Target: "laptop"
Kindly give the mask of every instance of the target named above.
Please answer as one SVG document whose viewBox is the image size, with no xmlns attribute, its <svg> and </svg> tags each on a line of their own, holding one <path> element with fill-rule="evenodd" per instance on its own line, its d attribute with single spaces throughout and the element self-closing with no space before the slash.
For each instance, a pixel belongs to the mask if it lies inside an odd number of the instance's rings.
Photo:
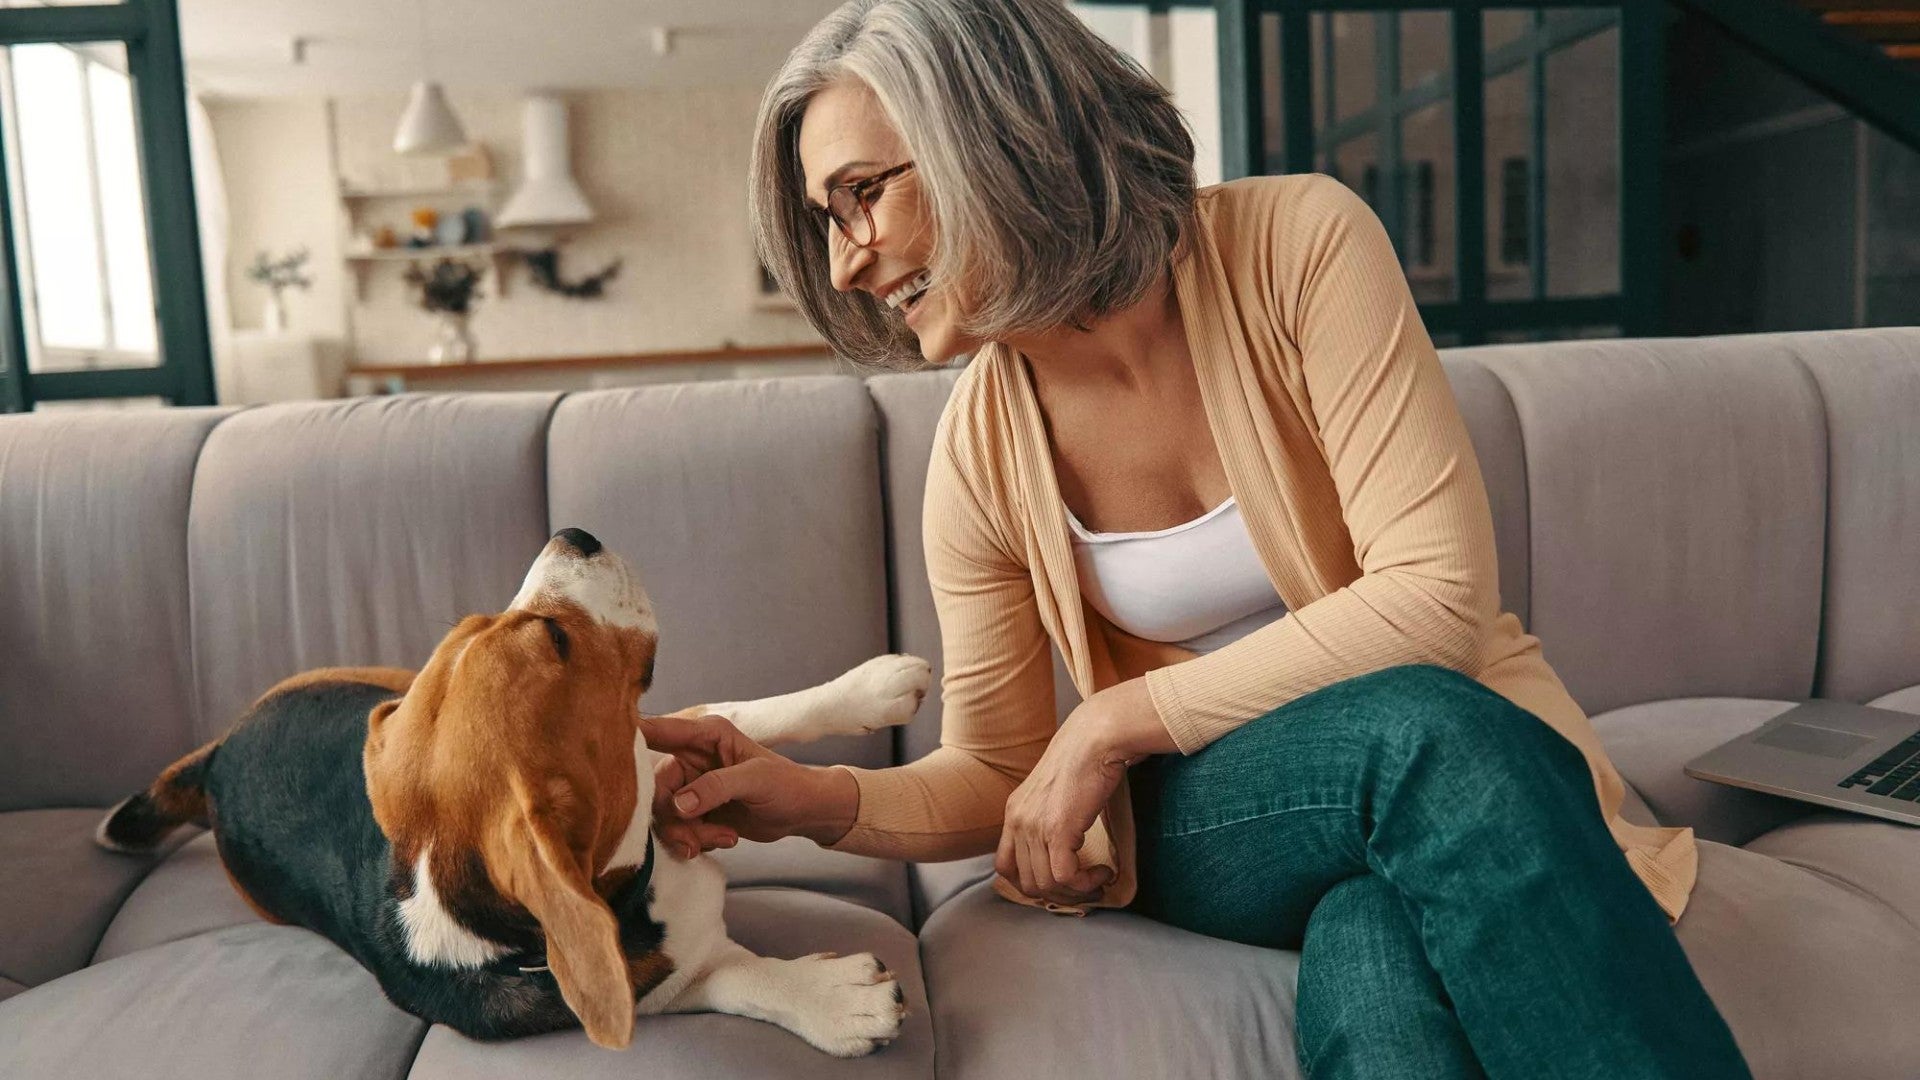
<svg viewBox="0 0 1920 1080">
<path fill-rule="evenodd" d="M 1920 715 L 1831 700 L 1812 700 L 1800 703 L 1754 731 L 1696 757 L 1683 767 L 1688 776 L 1911 824 L 1920 824 Z"/>
</svg>

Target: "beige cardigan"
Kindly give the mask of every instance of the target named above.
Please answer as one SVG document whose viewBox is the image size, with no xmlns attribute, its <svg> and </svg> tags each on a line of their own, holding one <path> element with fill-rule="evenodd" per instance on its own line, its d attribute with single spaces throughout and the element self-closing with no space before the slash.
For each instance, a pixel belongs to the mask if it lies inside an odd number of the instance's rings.
<svg viewBox="0 0 1920 1080">
<path fill-rule="evenodd" d="M 1324 175 L 1240 179 L 1199 191 L 1196 244 L 1174 260 L 1175 286 L 1210 428 L 1261 561 L 1290 614 L 1206 656 L 1124 634 L 1082 601 L 1042 418 L 1023 357 L 1000 345 L 983 348 L 960 378 L 938 427 L 926 488 L 923 541 L 944 647 L 942 746 L 910 765 L 873 770 L 848 767 L 859 787 L 858 818 L 833 849 L 910 860 L 947 860 L 995 850 L 1007 796 L 1035 765 L 1056 728 L 1049 643 L 1057 645 L 1082 696 L 1144 674 L 1151 699 L 1181 752 L 1190 754 L 1249 720 L 1320 687 L 1394 665 L 1429 662 L 1463 672 L 1549 723 L 1586 755 L 1602 812 L 1629 865 L 1675 922 L 1696 879 L 1697 854 L 1691 829 L 1635 826 L 1618 816 L 1625 789 L 1584 714 L 1544 659 L 1539 640 L 1500 607 L 1492 520 L 1482 476 L 1458 407 L 1382 226 L 1361 199 Z M 1131 808 L 1124 780 L 1083 845 L 1082 865 L 1112 865 L 1116 876 L 1092 906 L 1033 901 L 996 876 L 995 887 L 1006 898 L 1067 913 L 1128 904 L 1135 893 Z"/>
</svg>

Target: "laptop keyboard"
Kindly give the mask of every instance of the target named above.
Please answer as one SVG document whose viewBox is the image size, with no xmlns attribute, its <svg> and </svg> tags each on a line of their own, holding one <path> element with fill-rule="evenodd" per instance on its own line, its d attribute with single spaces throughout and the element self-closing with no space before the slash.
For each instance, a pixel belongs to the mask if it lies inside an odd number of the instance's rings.
<svg viewBox="0 0 1920 1080">
<path fill-rule="evenodd" d="M 1865 786 L 1868 793 L 1909 801 L 1920 802 L 1920 730 L 1916 732 L 1838 784 L 1843 788 Z"/>
</svg>

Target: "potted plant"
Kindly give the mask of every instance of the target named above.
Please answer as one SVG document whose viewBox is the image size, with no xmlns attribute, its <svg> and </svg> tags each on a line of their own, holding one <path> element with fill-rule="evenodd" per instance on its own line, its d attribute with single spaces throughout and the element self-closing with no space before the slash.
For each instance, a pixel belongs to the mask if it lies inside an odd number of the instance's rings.
<svg viewBox="0 0 1920 1080">
<path fill-rule="evenodd" d="M 475 344 L 470 334 L 469 321 L 475 302 L 483 296 L 478 287 L 484 269 L 459 260 L 443 257 L 428 270 L 415 263 L 406 271 L 406 280 L 416 289 L 422 309 L 436 316 L 439 324 L 438 335 L 428 354 L 429 363 L 465 363 L 475 360 Z"/>
<path fill-rule="evenodd" d="M 257 252 L 255 259 L 246 272 L 248 279 L 269 288 L 269 297 L 263 310 L 262 325 L 266 331 L 276 333 L 284 332 L 287 327 L 287 314 L 282 292 L 289 287 L 308 289 L 313 281 L 302 272 L 310 252 L 303 247 L 280 259 L 274 259 L 265 249 Z"/>
</svg>

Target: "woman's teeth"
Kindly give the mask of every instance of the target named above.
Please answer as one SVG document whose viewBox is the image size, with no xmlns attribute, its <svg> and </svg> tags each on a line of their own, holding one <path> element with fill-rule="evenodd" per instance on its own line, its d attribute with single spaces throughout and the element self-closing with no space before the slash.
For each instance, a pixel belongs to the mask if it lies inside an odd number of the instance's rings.
<svg viewBox="0 0 1920 1080">
<path fill-rule="evenodd" d="M 903 311 L 911 308 L 930 285 L 930 272 L 923 270 L 887 297 L 886 302 L 890 308 Z"/>
</svg>

